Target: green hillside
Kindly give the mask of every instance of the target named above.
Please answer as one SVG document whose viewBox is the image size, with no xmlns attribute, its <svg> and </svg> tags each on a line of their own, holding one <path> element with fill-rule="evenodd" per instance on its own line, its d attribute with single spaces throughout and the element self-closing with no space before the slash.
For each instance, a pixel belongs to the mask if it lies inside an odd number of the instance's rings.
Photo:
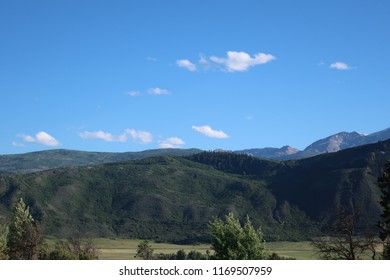
<svg viewBox="0 0 390 280">
<path fill-rule="evenodd" d="M 117 236 L 129 238 L 149 238 L 164 241 L 186 242 L 199 241 L 208 241 L 207 225 L 213 216 L 222 215 L 232 211 L 243 217 L 248 214 L 257 224 L 262 226 L 269 239 L 298 239 L 306 236 L 306 231 L 301 231 L 301 226 L 311 224 L 303 212 L 286 204 L 279 204 L 261 180 L 249 180 L 240 176 L 224 173 L 207 166 L 183 158 L 157 157 L 148 159 L 70 169 L 58 169 L 25 175 L 16 175 L 0 178 L 0 210 L 4 220 L 10 213 L 12 202 L 22 196 L 31 207 L 34 215 L 40 220 L 47 234 L 60 235 L 75 229 L 92 233 L 98 236 Z"/>
<path fill-rule="evenodd" d="M 293 162 L 293 168 L 276 177 L 269 186 L 275 196 L 281 199 L 288 199 L 289 202 L 297 206 L 306 213 L 313 219 L 326 224 L 332 221 L 334 217 L 334 209 L 341 207 L 360 214 L 359 224 L 363 232 L 368 227 L 371 229 L 376 229 L 376 225 L 379 220 L 379 215 L 382 210 L 378 202 L 380 198 L 379 190 L 377 186 L 377 180 L 381 173 L 385 162 L 390 159 L 390 141 L 385 141 L 374 144 L 366 145 L 344 150 L 339 152 L 326 154 Z"/>
<path fill-rule="evenodd" d="M 21 196 L 31 208 L 33 214 L 41 223 L 46 234 L 53 236 L 64 236 L 76 230 L 103 237 L 145 238 L 179 243 L 208 242 L 207 226 L 212 217 L 234 212 L 241 220 L 248 214 L 256 226 L 262 226 L 266 240 L 295 240 L 306 239 L 317 234 L 325 225 L 333 220 L 336 209 L 341 206 L 349 210 L 360 212 L 359 227 L 374 229 L 380 215 L 379 196 L 376 181 L 386 160 L 390 160 L 390 140 L 302 160 L 280 162 L 263 160 L 245 155 L 219 152 L 205 152 L 183 157 L 163 156 L 91 166 L 54 169 L 27 174 L 18 174 L 0 177 L 0 224 L 10 220 L 12 205 Z"/>
<path fill-rule="evenodd" d="M 74 167 L 98 164 L 140 159 L 157 156 L 185 156 L 200 152 L 198 149 L 162 149 L 148 150 L 140 152 L 111 153 L 105 152 L 92 152 L 58 149 L 57 149 L 22 154 L 8 155 L 0 155 L 0 175 L 19 173 L 28 173 L 51 169 L 66 167 Z"/>
<path fill-rule="evenodd" d="M 325 226 L 333 221 L 336 210 L 341 208 L 358 213 L 360 217 L 358 223 L 363 232 L 367 228 L 375 230 L 381 210 L 379 203 L 380 197 L 377 180 L 386 161 L 390 159 L 390 140 L 373 144 L 361 146 L 333 153 L 329 153 L 306 159 L 285 161 L 280 162 L 263 160 L 244 155 L 238 156 L 232 154 L 216 153 L 211 154 L 201 153 L 191 156 L 192 160 L 210 165 L 222 171 L 237 174 L 244 174 L 248 177 L 265 180 L 267 188 L 279 202 L 284 201 L 299 208 L 321 227 Z"/>
</svg>

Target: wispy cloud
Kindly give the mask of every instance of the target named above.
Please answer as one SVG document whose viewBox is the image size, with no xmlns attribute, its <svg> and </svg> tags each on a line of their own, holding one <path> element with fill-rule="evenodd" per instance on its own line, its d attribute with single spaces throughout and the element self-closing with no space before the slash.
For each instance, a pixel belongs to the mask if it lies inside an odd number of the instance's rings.
<svg viewBox="0 0 390 280">
<path fill-rule="evenodd" d="M 130 91 L 126 93 L 125 94 L 132 97 L 136 97 L 141 95 L 141 92 L 139 91 Z"/>
<path fill-rule="evenodd" d="M 167 95 L 171 93 L 169 90 L 160 88 L 158 87 L 154 87 L 156 88 L 149 88 L 149 89 L 144 91 L 134 90 L 128 91 L 123 94 L 131 97 L 137 97 L 142 96 L 147 94 L 154 95 Z"/>
<path fill-rule="evenodd" d="M 192 72 L 198 71 L 197 70 L 197 66 L 190 61 L 191 60 L 185 59 L 180 59 L 182 60 L 177 60 L 176 62 L 177 66 L 182 67 L 180 68 L 184 68 Z"/>
<path fill-rule="evenodd" d="M 338 70 L 351 70 L 352 68 L 347 64 L 343 62 L 335 62 L 330 65 L 330 68 Z"/>
<path fill-rule="evenodd" d="M 173 137 L 169 138 L 166 138 L 168 139 L 158 141 L 158 144 L 159 148 L 179 148 L 183 145 L 185 145 L 185 142 L 181 139 L 177 137 Z"/>
<path fill-rule="evenodd" d="M 152 142 L 153 140 L 153 138 L 152 134 L 146 131 L 139 131 L 132 129 L 126 129 L 125 132 L 128 135 L 135 141 L 144 144 L 148 144 Z"/>
<path fill-rule="evenodd" d="M 158 87 L 154 87 L 156 88 L 150 88 L 148 91 L 149 94 L 156 95 L 165 95 L 170 93 L 170 91 L 166 89 L 162 89 Z"/>
<path fill-rule="evenodd" d="M 52 136 L 46 132 L 42 131 L 40 131 L 34 136 L 36 137 L 29 135 L 21 135 L 21 136 L 25 142 L 31 143 L 35 143 L 40 144 L 46 146 L 52 146 L 50 147 L 59 146 L 60 144 L 60 142 Z"/>
<path fill-rule="evenodd" d="M 248 53 L 244 52 L 228 51 L 226 59 L 224 58 L 213 56 L 209 57 L 212 62 L 220 64 L 224 66 L 226 71 L 231 72 L 240 72 L 247 71 L 251 67 L 262 64 L 265 64 L 271 61 L 277 59 L 273 55 L 269 54 L 259 53 L 255 54 L 252 58 Z"/>
<path fill-rule="evenodd" d="M 153 62 L 157 61 L 157 58 L 149 56 L 150 57 L 145 58 L 149 61 L 153 61 Z"/>
<path fill-rule="evenodd" d="M 192 126 L 192 129 L 199 133 L 200 133 L 208 137 L 214 138 L 218 138 L 222 139 L 230 137 L 226 133 L 221 130 L 215 130 L 213 129 L 209 126 Z"/>
<path fill-rule="evenodd" d="M 123 142 L 121 143 L 127 142 L 130 137 L 133 141 L 143 144 L 149 144 L 153 139 L 152 134 L 148 132 L 144 131 L 139 131 L 132 129 L 126 129 L 123 134 L 118 135 L 114 135 L 108 132 L 102 131 L 103 130 L 89 132 L 91 131 L 86 131 L 79 133 L 79 136 L 83 139 L 100 139 L 109 142 Z"/>
<path fill-rule="evenodd" d="M 206 68 L 209 68 L 210 64 L 208 60 L 202 55 L 200 55 L 199 62 L 199 64 Z"/>
<path fill-rule="evenodd" d="M 100 131 L 96 131 L 90 132 L 91 131 L 86 131 L 79 133 L 79 136 L 83 139 L 100 139 L 109 142 L 125 142 L 127 141 L 127 137 L 126 133 L 119 135 L 116 136 L 104 131 L 98 130 Z"/>
<path fill-rule="evenodd" d="M 13 145 L 11 146 L 20 147 L 25 147 L 26 145 L 25 144 L 14 141 L 13 140 L 11 144 Z"/>
<path fill-rule="evenodd" d="M 265 64 L 271 61 L 276 59 L 276 57 L 270 54 L 260 53 L 255 54 L 252 56 L 245 52 L 230 51 L 226 52 L 226 57 L 211 56 L 207 58 L 201 53 L 197 64 L 194 63 L 187 59 L 176 60 L 176 65 L 180 67 L 185 68 L 190 71 L 194 72 L 198 70 L 198 66 L 200 66 L 204 69 L 214 68 L 213 67 L 221 69 L 228 72 L 242 72 L 246 71 L 250 68 L 261 64 Z"/>
</svg>

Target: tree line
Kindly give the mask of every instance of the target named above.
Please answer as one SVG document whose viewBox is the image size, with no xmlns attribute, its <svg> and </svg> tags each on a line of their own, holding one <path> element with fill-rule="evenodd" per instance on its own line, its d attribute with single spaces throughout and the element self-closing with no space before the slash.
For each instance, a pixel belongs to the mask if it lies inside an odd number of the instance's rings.
<svg viewBox="0 0 390 280">
<path fill-rule="evenodd" d="M 98 258 L 98 251 L 93 242 L 92 238 L 82 237 L 77 232 L 66 240 L 57 240 L 51 249 L 45 241 L 43 233 L 39 224 L 31 215 L 29 206 L 24 203 L 23 199 L 19 199 L 15 205 L 13 211 L 13 217 L 9 226 L 0 226 L 0 259 L 23 260 L 35 260 L 39 259 L 46 260 L 89 260 Z"/>
<path fill-rule="evenodd" d="M 77 234 L 67 240 L 57 240 L 53 248 L 50 248 L 44 240 L 42 231 L 37 221 L 32 216 L 29 208 L 21 198 L 15 205 L 11 222 L 8 226 L 0 226 L 0 259 L 24 260 L 41 259 L 81 259 L 85 260 L 98 258 L 98 252 L 91 238 L 82 238 Z M 261 228 L 254 228 L 248 216 L 243 225 L 234 216 L 232 212 L 223 218 L 216 218 L 209 223 L 209 231 L 211 239 L 211 247 L 213 254 L 209 252 L 203 254 L 193 251 L 188 254 L 181 250 L 174 254 L 167 255 L 161 254 L 154 257 L 153 250 L 147 241 L 141 242 L 138 247 L 136 257 L 143 259 L 210 259 L 233 260 L 280 259 L 278 255 L 267 252 Z M 377 258 L 375 235 L 368 233 L 364 236 L 356 234 L 356 225 L 357 213 L 348 213 L 344 211 L 339 211 L 335 224 L 330 226 L 330 237 L 314 239 L 312 243 L 321 259 L 359 259 L 369 252 L 373 260 Z M 379 237 L 384 247 L 378 258 L 390 260 L 390 160 L 385 165 L 383 173 L 378 179 L 378 185 L 381 193 L 382 219 L 378 224 L 380 230 Z"/>
<path fill-rule="evenodd" d="M 336 216 L 336 222 L 329 226 L 329 236 L 322 238 L 317 238 L 312 240 L 311 244 L 315 248 L 320 259 L 347 260 L 354 260 L 361 259 L 369 255 L 373 259 L 379 259 L 390 260 L 390 160 L 385 165 L 383 173 L 378 179 L 378 184 L 381 194 L 380 205 L 383 207 L 382 220 L 377 223 L 380 230 L 379 238 L 382 244 L 378 244 L 377 237 L 371 232 L 357 233 L 357 221 L 359 213 L 350 213 L 342 208 L 338 210 Z M 243 226 L 238 219 L 235 219 L 233 214 L 229 213 L 224 220 L 216 217 L 209 225 L 209 231 L 211 238 L 211 249 L 215 252 L 212 255 L 208 250 L 206 254 L 196 254 L 192 251 L 188 255 L 181 249 L 175 254 L 166 255 L 162 254 L 154 256 L 153 251 L 147 240 L 139 244 L 136 257 L 142 259 L 210 259 L 233 260 L 279 259 L 286 259 L 279 256 L 275 253 L 270 254 L 266 249 L 265 242 L 260 228 L 255 229 L 248 216 Z M 377 245 L 382 245 L 383 249 L 381 253 L 376 252 Z"/>
</svg>

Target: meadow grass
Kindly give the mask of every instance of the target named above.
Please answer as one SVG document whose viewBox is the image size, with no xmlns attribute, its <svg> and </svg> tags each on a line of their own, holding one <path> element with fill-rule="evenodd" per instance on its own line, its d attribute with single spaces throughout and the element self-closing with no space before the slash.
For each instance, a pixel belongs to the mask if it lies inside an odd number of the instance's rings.
<svg viewBox="0 0 390 280">
<path fill-rule="evenodd" d="M 271 253 L 275 252 L 280 256 L 288 258 L 293 258 L 299 260 L 311 260 L 318 259 L 318 255 L 317 255 L 314 247 L 312 246 L 310 241 L 293 242 L 284 241 L 280 242 L 270 242 L 266 243 L 267 250 Z"/>
<path fill-rule="evenodd" d="M 106 260 L 134 260 L 136 255 L 137 247 L 141 240 L 113 239 L 96 239 L 95 242 L 96 246 L 99 250 L 99 259 Z M 303 260 L 309 260 L 318 258 L 313 247 L 311 246 L 309 241 L 303 242 L 269 242 L 266 246 L 270 253 L 274 252 L 281 256 Z M 195 250 L 204 254 L 208 250 L 211 252 L 210 244 L 186 245 L 181 245 L 165 243 L 157 243 L 153 241 L 149 243 L 154 250 L 154 254 L 162 253 L 167 254 L 175 253 L 181 249 L 188 253 L 192 250 Z"/>
</svg>

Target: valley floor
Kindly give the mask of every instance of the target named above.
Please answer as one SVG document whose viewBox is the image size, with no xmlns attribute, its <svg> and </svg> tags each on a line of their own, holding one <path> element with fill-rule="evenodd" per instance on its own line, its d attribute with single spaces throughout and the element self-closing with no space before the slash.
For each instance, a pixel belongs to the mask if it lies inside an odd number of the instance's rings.
<svg viewBox="0 0 390 280">
<path fill-rule="evenodd" d="M 137 247 L 141 240 L 117 239 L 107 239 L 101 238 L 95 240 L 96 247 L 99 249 L 99 260 L 135 260 L 135 258 Z M 310 241 L 305 241 L 295 242 L 283 241 L 281 242 L 267 242 L 266 247 L 270 254 L 275 253 L 282 257 L 293 258 L 299 260 L 317 260 L 319 259 L 314 247 L 311 245 Z M 173 254 L 182 249 L 187 253 L 194 250 L 204 254 L 209 250 L 211 253 L 210 244 L 184 245 L 150 242 L 151 247 L 154 249 L 154 254 Z M 378 255 L 383 250 L 382 246 L 378 246 L 377 249 Z M 366 259 L 370 259 L 369 254 Z"/>
<path fill-rule="evenodd" d="M 104 260 L 130 260 L 135 259 L 138 244 L 140 243 L 140 240 L 112 239 L 95 239 L 96 245 L 99 250 L 99 259 Z M 274 252 L 281 256 L 301 260 L 311 260 L 317 258 L 315 251 L 308 241 L 302 242 L 270 242 L 266 245 L 270 253 Z M 166 254 L 176 253 L 177 251 L 182 249 L 188 253 L 192 250 L 195 250 L 205 254 L 207 250 L 210 250 L 210 244 L 188 245 L 182 245 L 150 242 L 155 254 L 163 253 Z"/>
</svg>

